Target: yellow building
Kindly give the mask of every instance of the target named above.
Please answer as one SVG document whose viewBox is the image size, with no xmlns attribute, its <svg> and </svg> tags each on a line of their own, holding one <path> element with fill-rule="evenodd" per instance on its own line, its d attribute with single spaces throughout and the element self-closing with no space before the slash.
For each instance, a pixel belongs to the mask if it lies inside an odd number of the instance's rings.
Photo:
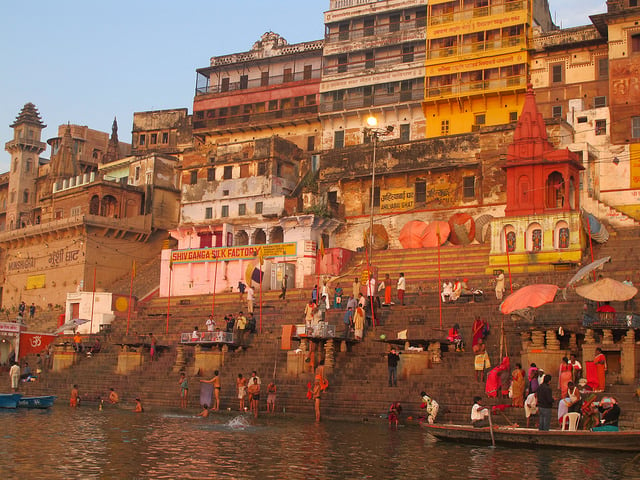
<svg viewBox="0 0 640 480">
<path fill-rule="evenodd" d="M 426 61 L 424 113 L 426 120 L 426 134 L 427 138 L 473 132 L 484 126 L 494 126 L 516 121 L 524 103 L 524 96 L 528 79 L 529 51 L 534 26 L 544 31 L 556 28 L 551 21 L 547 0 L 429 0 L 427 16 L 427 57 Z"/>
</svg>

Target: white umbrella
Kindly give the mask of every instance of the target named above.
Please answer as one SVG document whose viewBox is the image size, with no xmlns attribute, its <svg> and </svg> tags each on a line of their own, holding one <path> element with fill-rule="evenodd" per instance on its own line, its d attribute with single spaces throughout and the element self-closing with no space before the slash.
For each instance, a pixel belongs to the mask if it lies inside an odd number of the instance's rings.
<svg viewBox="0 0 640 480">
<path fill-rule="evenodd" d="M 611 260 L 611 256 L 607 256 L 599 259 L 583 267 L 579 270 L 574 275 L 567 284 L 567 288 L 568 287 L 584 278 L 590 273 L 595 270 L 603 267 L 603 265 Z"/>
<path fill-rule="evenodd" d="M 74 319 L 67 322 L 61 326 L 57 329 L 56 329 L 55 333 L 59 334 L 67 330 L 75 330 L 78 326 L 88 322 L 91 320 L 85 319 Z"/>
</svg>

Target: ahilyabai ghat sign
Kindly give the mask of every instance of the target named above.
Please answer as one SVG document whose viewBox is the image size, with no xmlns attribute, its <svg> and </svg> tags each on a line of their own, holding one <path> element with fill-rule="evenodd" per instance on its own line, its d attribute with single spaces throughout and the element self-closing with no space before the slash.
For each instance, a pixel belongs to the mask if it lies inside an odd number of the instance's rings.
<svg viewBox="0 0 640 480">
<path fill-rule="evenodd" d="M 295 257 L 297 254 L 297 243 L 277 243 L 279 244 L 256 245 L 231 247 L 174 250 L 171 254 L 171 264 L 177 264 L 196 263 L 250 259 L 285 257 Z"/>
</svg>

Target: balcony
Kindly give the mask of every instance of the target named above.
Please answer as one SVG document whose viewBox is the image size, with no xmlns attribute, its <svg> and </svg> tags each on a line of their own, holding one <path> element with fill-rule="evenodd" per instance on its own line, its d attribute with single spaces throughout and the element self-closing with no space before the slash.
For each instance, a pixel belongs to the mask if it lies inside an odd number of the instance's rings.
<svg viewBox="0 0 640 480">
<path fill-rule="evenodd" d="M 347 63 L 336 64 L 325 66 L 323 70 L 323 75 L 328 76 L 346 73 L 362 72 L 376 68 L 380 68 L 390 66 L 399 66 L 403 64 L 409 65 L 413 63 L 420 63 L 422 65 L 426 57 L 426 51 L 423 49 L 410 52 L 398 53 L 394 55 L 380 56 L 373 58 L 365 58 Z"/>
<path fill-rule="evenodd" d="M 392 93 L 376 93 L 372 95 L 354 95 L 344 99 L 332 101 L 330 100 L 321 102 L 320 109 L 320 113 L 326 113 L 370 107 L 374 106 L 391 105 L 404 102 L 415 101 L 419 101 L 423 100 L 424 91 L 421 85 L 408 90 L 399 90 Z"/>
<path fill-rule="evenodd" d="M 404 20 L 394 23 L 387 23 L 379 25 L 363 26 L 359 28 L 350 28 L 349 30 L 335 31 L 330 32 L 325 35 L 325 44 L 330 44 L 340 42 L 358 40 L 366 38 L 370 38 L 374 40 L 378 37 L 404 32 L 415 30 L 425 31 L 426 27 L 426 17 L 420 17 L 409 20 Z"/>
<path fill-rule="evenodd" d="M 461 10 L 456 8 L 452 11 L 443 11 L 439 13 L 432 13 L 428 22 L 429 26 L 443 25 L 448 23 L 461 22 L 483 17 L 511 13 L 515 11 L 526 10 L 526 4 L 525 0 L 506 0 L 502 3 L 493 3 L 493 5 L 474 8 L 466 8 Z"/>
<path fill-rule="evenodd" d="M 463 40 L 463 45 L 458 45 L 436 48 L 432 48 L 429 52 L 428 59 L 432 60 L 445 58 L 462 55 L 476 55 L 480 52 L 485 52 L 498 53 L 497 51 L 503 49 L 526 48 L 526 37 L 523 35 L 516 35 L 512 36 L 508 36 L 498 39 L 493 39 L 480 42 Z"/>
<path fill-rule="evenodd" d="M 635 329 L 640 328 L 640 315 L 629 312 L 590 312 L 583 315 L 583 326 L 587 328 L 598 329 L 602 328 L 609 329 L 622 329 L 626 330 L 630 328 Z"/>
<path fill-rule="evenodd" d="M 306 82 L 314 80 L 319 80 L 321 76 L 321 69 L 316 69 L 309 71 L 296 72 L 289 75 L 282 75 L 270 76 L 264 79 L 260 78 L 251 79 L 244 81 L 232 82 L 227 84 L 209 85 L 209 78 L 208 74 L 211 69 L 203 69 L 197 73 L 197 85 L 204 84 L 203 86 L 198 86 L 195 91 L 196 96 L 211 94 L 224 94 L 235 91 L 255 89 L 301 82 Z"/>
<path fill-rule="evenodd" d="M 209 118 L 205 118 L 206 111 L 194 112 L 194 116 L 193 125 L 194 131 L 236 127 L 251 125 L 269 124 L 280 121 L 284 121 L 293 122 L 300 119 L 318 115 L 318 105 L 309 105 L 297 107 L 274 110 L 266 112 L 244 113 Z"/>
<path fill-rule="evenodd" d="M 526 75 L 517 75 L 496 79 L 490 79 L 471 81 L 467 82 L 426 87 L 426 98 L 434 100 L 452 97 L 478 95 L 496 91 L 523 89 L 526 85 L 527 80 Z"/>
</svg>

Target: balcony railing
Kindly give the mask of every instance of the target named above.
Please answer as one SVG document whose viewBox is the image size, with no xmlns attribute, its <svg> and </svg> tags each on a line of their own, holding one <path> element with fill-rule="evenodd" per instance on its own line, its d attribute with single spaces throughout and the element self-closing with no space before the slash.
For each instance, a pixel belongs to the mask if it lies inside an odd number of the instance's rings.
<svg viewBox="0 0 640 480">
<path fill-rule="evenodd" d="M 221 84 L 200 86 L 196 88 L 196 95 L 224 93 L 241 90 L 245 90 L 257 88 L 263 88 L 274 85 L 281 85 L 291 83 L 308 81 L 321 78 L 321 69 L 315 69 L 307 72 L 296 72 L 289 75 L 281 75 L 271 76 L 264 79 L 260 78 L 250 79 L 245 82 L 238 81 L 225 84 Z M 202 73 L 198 73 L 198 80 L 204 79 L 203 83 L 208 83 L 208 77 Z"/>
<path fill-rule="evenodd" d="M 502 49 L 516 47 L 526 47 L 526 37 L 522 35 L 504 37 L 497 40 L 489 40 L 481 42 L 466 42 L 462 45 L 457 45 L 437 48 L 433 48 L 429 51 L 428 58 L 431 59 L 445 58 L 453 56 L 463 55 L 481 52 L 487 52 Z"/>
<path fill-rule="evenodd" d="M 390 105 L 402 102 L 413 101 L 419 101 L 423 99 L 424 91 L 422 87 L 415 87 L 410 90 L 402 90 L 391 93 L 378 93 L 366 96 L 362 95 L 354 96 L 340 100 L 326 100 L 320 103 L 320 112 L 324 113 L 375 106 Z"/>
<path fill-rule="evenodd" d="M 526 87 L 526 75 L 519 75 L 499 79 L 474 81 L 462 83 L 437 86 L 431 86 L 426 89 L 426 97 L 429 98 L 457 96 L 468 94 L 477 94 L 483 91 L 490 91 L 509 90 L 520 87 Z"/>
<path fill-rule="evenodd" d="M 640 328 L 640 315 L 629 312 L 594 312 L 590 313 L 585 313 L 583 319 L 583 326 L 589 328 L 623 329 L 634 328 Z"/>
<path fill-rule="evenodd" d="M 441 25 L 454 22 L 469 20 L 475 18 L 493 15 L 497 15 L 525 9 L 526 5 L 525 0 L 506 0 L 502 3 L 494 3 L 488 6 L 473 8 L 467 8 L 460 10 L 447 11 L 442 13 L 432 13 L 428 22 L 430 26 Z"/>
<path fill-rule="evenodd" d="M 325 43 L 332 43 L 355 40 L 369 37 L 373 38 L 395 33 L 409 31 L 417 29 L 426 33 L 426 17 L 421 17 L 408 20 L 401 20 L 400 22 L 366 26 L 362 26 L 358 28 L 350 28 L 349 30 L 333 31 L 325 34 Z"/>
<path fill-rule="evenodd" d="M 260 124 L 284 119 L 293 120 L 299 117 L 306 117 L 318 114 L 318 105 L 309 105 L 305 106 L 273 110 L 268 112 L 248 113 L 240 113 L 236 115 L 229 115 L 221 117 L 207 118 L 199 118 L 194 116 L 193 126 L 195 130 L 208 129 L 245 124 Z"/>
<path fill-rule="evenodd" d="M 198 332 L 196 336 L 192 333 L 181 333 L 181 344 L 208 344 L 213 343 L 230 344 L 234 344 L 234 335 L 232 332 L 214 331 L 208 331 L 204 332 Z"/>
<path fill-rule="evenodd" d="M 346 63 L 329 65 L 324 67 L 323 72 L 324 75 L 332 75 L 346 73 L 350 73 L 388 66 L 413 63 L 418 62 L 422 64 L 426 57 L 425 49 L 412 52 L 408 52 L 385 56 L 381 56 L 371 59 L 362 59 Z"/>
</svg>

